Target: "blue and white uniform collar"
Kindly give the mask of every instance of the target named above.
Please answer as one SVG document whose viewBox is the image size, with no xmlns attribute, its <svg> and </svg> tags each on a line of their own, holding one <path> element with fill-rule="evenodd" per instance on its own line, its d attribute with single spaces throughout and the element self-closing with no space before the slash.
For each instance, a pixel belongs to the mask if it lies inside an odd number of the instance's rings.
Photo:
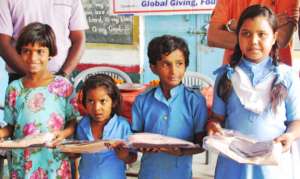
<svg viewBox="0 0 300 179">
<path fill-rule="evenodd" d="M 167 100 L 163 93 L 161 86 L 157 87 L 154 94 L 154 97 L 158 100 L 165 103 L 166 104 L 170 104 L 178 95 L 182 93 L 184 89 L 184 85 L 182 83 L 180 84 L 179 85 L 175 87 L 170 90 L 170 95 L 171 97 Z"/>
</svg>

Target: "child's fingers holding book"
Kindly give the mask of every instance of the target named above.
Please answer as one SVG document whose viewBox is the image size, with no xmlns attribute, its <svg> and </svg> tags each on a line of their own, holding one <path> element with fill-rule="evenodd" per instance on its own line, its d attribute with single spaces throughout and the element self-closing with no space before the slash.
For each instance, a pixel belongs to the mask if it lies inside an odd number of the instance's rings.
<svg viewBox="0 0 300 179">
<path fill-rule="evenodd" d="M 208 120 L 206 127 L 207 133 L 209 135 L 219 134 L 222 135 L 223 133 L 223 131 L 220 123 L 214 120 Z"/>
<path fill-rule="evenodd" d="M 66 138 L 63 131 L 57 131 L 52 134 L 54 134 L 54 138 L 53 139 L 48 145 L 48 147 L 53 147 L 53 148 L 57 146 L 59 144 Z"/>
<path fill-rule="evenodd" d="M 294 138 L 293 134 L 289 133 L 285 133 L 280 136 L 274 139 L 275 142 L 281 143 L 283 148 L 282 147 L 283 152 L 285 152 L 289 151 L 292 144 L 294 140 Z"/>
</svg>

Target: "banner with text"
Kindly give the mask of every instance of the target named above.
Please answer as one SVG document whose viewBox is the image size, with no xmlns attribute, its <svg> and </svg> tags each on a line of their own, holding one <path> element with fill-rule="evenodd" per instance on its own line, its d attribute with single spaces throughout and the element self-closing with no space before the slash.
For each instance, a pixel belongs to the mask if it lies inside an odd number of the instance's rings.
<svg viewBox="0 0 300 179">
<path fill-rule="evenodd" d="M 216 3 L 216 0 L 112 0 L 111 3 L 111 10 L 113 14 L 123 14 L 144 15 L 148 15 L 167 14 L 165 15 L 172 14 L 192 14 L 211 13 Z"/>
</svg>

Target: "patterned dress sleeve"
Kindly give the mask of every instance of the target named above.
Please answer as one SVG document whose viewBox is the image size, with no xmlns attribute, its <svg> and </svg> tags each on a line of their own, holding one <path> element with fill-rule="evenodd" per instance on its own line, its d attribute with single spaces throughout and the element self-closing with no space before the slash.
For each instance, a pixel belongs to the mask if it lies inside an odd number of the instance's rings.
<svg viewBox="0 0 300 179">
<path fill-rule="evenodd" d="M 66 91 L 69 91 L 67 95 L 66 96 L 66 106 L 65 110 L 66 114 L 66 121 L 73 120 L 71 119 L 76 119 L 80 114 L 78 110 L 77 98 L 76 91 L 72 84 L 68 81 L 67 80 L 66 85 L 68 90 Z"/>
<path fill-rule="evenodd" d="M 15 123 L 16 113 L 17 113 L 16 108 L 17 99 L 20 93 L 20 91 L 15 87 L 11 84 L 15 84 L 13 83 L 12 83 L 7 87 L 5 97 L 4 115 L 4 120 L 7 124 L 12 125 L 16 124 Z"/>
</svg>

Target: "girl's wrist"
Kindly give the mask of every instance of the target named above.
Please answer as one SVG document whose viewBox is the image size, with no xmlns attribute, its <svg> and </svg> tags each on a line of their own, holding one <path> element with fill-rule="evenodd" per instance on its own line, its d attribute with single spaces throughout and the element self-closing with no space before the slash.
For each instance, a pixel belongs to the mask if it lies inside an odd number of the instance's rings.
<svg viewBox="0 0 300 179">
<path fill-rule="evenodd" d="M 61 131 L 62 135 L 65 139 L 70 137 L 74 134 L 74 130 L 73 130 L 69 128 L 65 128 L 65 129 Z"/>
</svg>

